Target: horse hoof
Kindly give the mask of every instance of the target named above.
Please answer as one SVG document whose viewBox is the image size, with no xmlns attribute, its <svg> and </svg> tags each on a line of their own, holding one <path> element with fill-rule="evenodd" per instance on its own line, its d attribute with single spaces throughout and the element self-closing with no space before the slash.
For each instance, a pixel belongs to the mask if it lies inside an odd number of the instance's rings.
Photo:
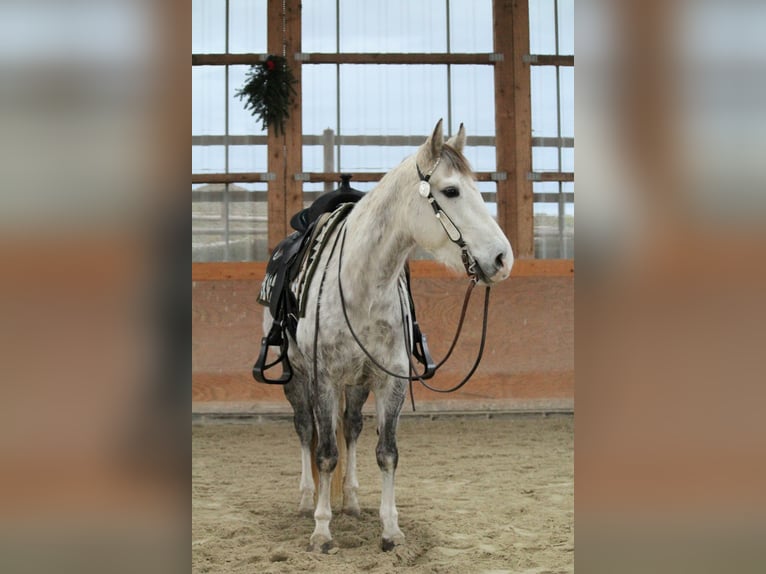
<svg viewBox="0 0 766 574">
<path fill-rule="evenodd" d="M 335 545 L 333 539 L 322 543 L 318 542 L 312 542 L 307 546 L 307 551 L 325 554 L 333 554 L 339 551 Z"/>
<path fill-rule="evenodd" d="M 346 514 L 351 516 L 355 518 L 361 518 L 361 512 L 360 508 L 356 507 L 346 507 L 348 508 L 343 508 L 343 512 Z"/>
<path fill-rule="evenodd" d="M 381 549 L 386 552 L 393 550 L 397 546 L 403 544 L 404 540 L 404 536 L 403 535 L 399 536 L 395 536 L 394 538 L 381 538 Z"/>
<path fill-rule="evenodd" d="M 330 553 L 334 545 L 332 537 L 329 533 L 315 532 L 310 539 L 308 550 L 314 552 L 320 552 L 324 554 Z"/>
</svg>

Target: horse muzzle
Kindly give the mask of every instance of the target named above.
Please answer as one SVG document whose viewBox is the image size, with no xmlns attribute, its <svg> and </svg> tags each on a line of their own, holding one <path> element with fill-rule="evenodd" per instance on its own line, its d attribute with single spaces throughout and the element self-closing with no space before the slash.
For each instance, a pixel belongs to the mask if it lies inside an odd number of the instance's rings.
<svg viewBox="0 0 766 574">
<path fill-rule="evenodd" d="M 478 280 L 486 285 L 493 285 L 507 279 L 510 275 L 514 260 L 512 252 L 504 250 L 496 254 L 492 260 L 486 261 L 477 260 L 475 263 L 475 275 Z"/>
</svg>

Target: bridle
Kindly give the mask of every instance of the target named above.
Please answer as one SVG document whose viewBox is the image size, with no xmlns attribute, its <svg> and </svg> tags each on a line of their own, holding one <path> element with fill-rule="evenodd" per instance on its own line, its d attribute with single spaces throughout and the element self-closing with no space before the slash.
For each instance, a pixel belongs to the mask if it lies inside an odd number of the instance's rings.
<svg viewBox="0 0 766 574">
<path fill-rule="evenodd" d="M 430 178 L 438 166 L 441 160 L 441 155 L 437 160 L 432 168 L 427 174 L 423 174 L 418 164 L 416 163 L 417 172 L 420 179 L 419 190 L 420 196 L 427 199 L 432 208 L 437 219 L 450 240 L 461 248 L 461 258 L 467 274 L 472 280 L 478 281 L 478 276 L 481 271 L 475 259 L 470 252 L 465 242 L 459 229 L 446 212 L 441 207 L 431 191 Z"/>
<path fill-rule="evenodd" d="M 486 340 L 488 317 L 490 285 L 486 285 L 483 310 L 482 334 L 478 353 L 473 365 L 468 373 L 459 383 L 447 389 L 441 389 L 428 385 L 425 380 L 433 377 L 438 369 L 445 364 L 455 348 L 460 336 L 472 292 L 479 280 L 480 268 L 467 246 L 458 227 L 441 207 L 431 192 L 429 180 L 441 160 L 441 156 L 425 176 L 416 163 L 416 167 L 420 179 L 419 194 L 428 200 L 434 211 L 436 217 L 450 240 L 460 247 L 462 259 L 466 272 L 470 279 L 464 298 L 456 331 L 449 349 L 443 359 L 435 365 L 429 354 L 425 336 L 420 336 L 420 349 L 413 347 L 410 337 L 410 331 L 407 327 L 407 306 L 404 301 L 401 289 L 399 291 L 401 315 L 410 373 L 406 375 L 392 372 L 375 359 L 363 344 L 354 330 L 349 318 L 341 279 L 342 265 L 346 234 L 345 220 L 342 229 L 337 232 L 328 260 L 331 260 L 340 240 L 340 249 L 338 257 L 338 284 L 341 307 L 346 324 L 356 344 L 376 367 L 388 375 L 395 378 L 409 381 L 412 406 L 414 411 L 414 397 L 412 391 L 412 382 L 417 380 L 428 389 L 435 392 L 446 393 L 456 391 L 466 384 L 477 368 L 482 358 Z M 314 379 L 316 382 L 318 373 L 317 358 L 320 301 L 327 269 L 326 265 L 320 283 L 315 319 L 314 342 Z M 418 374 L 413 360 L 413 356 L 424 365 L 424 371 Z M 413 331 L 419 328 L 410 313 Z"/>
</svg>

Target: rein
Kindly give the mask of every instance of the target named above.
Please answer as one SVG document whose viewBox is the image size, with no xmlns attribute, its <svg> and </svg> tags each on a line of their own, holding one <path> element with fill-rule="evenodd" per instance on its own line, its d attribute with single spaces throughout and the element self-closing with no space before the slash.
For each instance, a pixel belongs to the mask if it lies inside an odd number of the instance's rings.
<svg viewBox="0 0 766 574">
<path fill-rule="evenodd" d="M 434 211 L 435 216 L 442 226 L 449 239 L 460 247 L 463 264 L 470 279 L 463 302 L 456 332 L 449 349 L 443 359 L 434 366 L 426 365 L 425 372 L 418 374 L 413 359 L 413 353 L 409 330 L 406 324 L 406 311 L 401 292 L 399 293 L 404 335 L 410 369 L 410 374 L 404 375 L 392 372 L 377 361 L 366 348 L 352 327 L 348 314 L 341 278 L 343 256 L 347 229 L 343 221 L 343 229 L 337 232 L 330 255 L 331 259 L 340 238 L 340 248 L 338 263 L 338 284 L 341 307 L 346 324 L 355 342 L 371 362 L 384 373 L 395 378 L 409 381 L 412 404 L 414 411 L 414 397 L 412 393 L 412 382 L 417 380 L 428 389 L 435 392 L 447 393 L 456 391 L 465 385 L 477 369 L 484 352 L 487 331 L 490 285 L 486 285 L 483 310 L 482 334 L 478 353 L 473 365 L 467 375 L 452 388 L 444 389 L 429 386 L 424 379 L 432 377 L 438 369 L 443 366 L 451 355 L 461 334 L 471 295 L 479 279 L 480 269 L 465 242 L 459 229 L 437 202 L 431 191 L 429 181 L 441 159 L 440 157 L 428 174 L 424 175 L 416 164 L 420 179 L 419 194 L 428 200 Z M 315 332 L 314 359 L 314 373 L 316 379 L 317 369 L 317 344 L 319 300 L 318 299 Z M 323 286 L 320 282 L 320 299 Z M 326 277 L 323 273 L 322 284 Z"/>
<path fill-rule="evenodd" d="M 485 294 L 482 333 L 479 352 L 473 366 L 467 376 L 451 389 L 439 389 L 429 386 L 424 379 L 429 378 L 445 363 L 452 353 L 461 334 L 468 305 L 473 289 L 477 283 L 476 276 L 472 277 L 467 288 L 456 332 L 450 347 L 444 358 L 433 367 L 431 373 L 426 372 L 412 375 L 403 375 L 392 372 L 377 361 L 366 348 L 356 333 L 350 321 L 341 279 L 342 265 L 346 234 L 345 223 L 343 229 L 337 234 L 333 247 L 333 251 L 340 237 L 340 249 L 338 263 L 338 283 L 341 307 L 346 324 L 355 342 L 371 362 L 378 368 L 388 375 L 398 379 L 413 381 L 418 381 L 430 390 L 437 392 L 453 392 L 462 387 L 471 377 L 480 363 L 485 345 L 488 319 L 489 298 L 490 286 L 485 287 Z M 402 319 L 411 370 L 414 372 L 414 364 L 412 360 L 411 344 L 406 326 L 406 312 L 402 306 Z M 400 292 L 400 305 L 402 305 L 401 296 Z"/>
</svg>

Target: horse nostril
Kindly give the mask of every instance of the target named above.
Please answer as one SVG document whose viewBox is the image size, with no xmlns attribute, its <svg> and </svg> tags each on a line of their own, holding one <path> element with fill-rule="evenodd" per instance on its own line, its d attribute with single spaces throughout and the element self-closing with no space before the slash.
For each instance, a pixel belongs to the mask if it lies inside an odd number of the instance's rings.
<svg viewBox="0 0 766 574">
<path fill-rule="evenodd" d="M 500 269 L 504 267 L 505 259 L 505 252 L 498 254 L 495 259 L 495 264 L 497 269 Z"/>
</svg>

